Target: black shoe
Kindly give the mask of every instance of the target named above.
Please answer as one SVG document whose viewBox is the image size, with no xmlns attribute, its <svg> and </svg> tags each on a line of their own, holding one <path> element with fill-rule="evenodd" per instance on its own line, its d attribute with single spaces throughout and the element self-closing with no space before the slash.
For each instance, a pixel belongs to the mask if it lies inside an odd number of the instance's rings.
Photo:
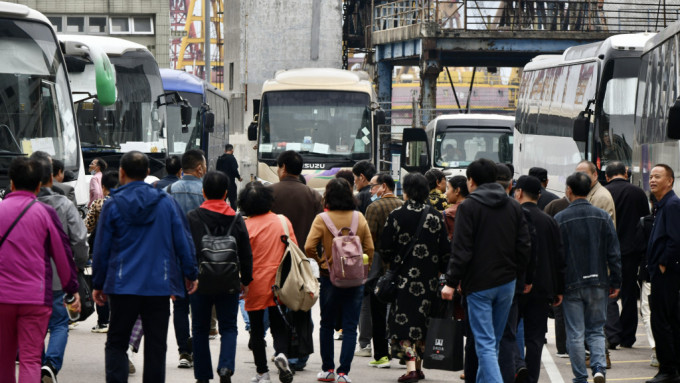
<svg viewBox="0 0 680 383">
<path fill-rule="evenodd" d="M 525 367 L 519 367 L 516 372 L 515 375 L 514 383 L 524 383 L 528 377 L 528 369 Z"/>
<path fill-rule="evenodd" d="M 207 380 L 196 380 L 196 383 L 209 383 L 209 381 Z"/>
<path fill-rule="evenodd" d="M 56 374 L 57 374 L 53 366 L 48 362 L 46 362 L 46 364 L 41 367 L 41 383 L 57 383 Z"/>
<path fill-rule="evenodd" d="M 222 368 L 217 371 L 220 378 L 220 383 L 231 383 L 231 377 L 233 374 L 233 372 L 227 368 Z"/>
<path fill-rule="evenodd" d="M 650 380 L 647 380 L 646 383 L 680 383 L 680 376 L 676 373 L 663 373 L 659 372 L 655 377 Z"/>
<path fill-rule="evenodd" d="M 619 343 L 615 343 L 611 342 L 609 344 L 609 349 L 612 350 L 616 350 L 619 345 Z"/>
</svg>

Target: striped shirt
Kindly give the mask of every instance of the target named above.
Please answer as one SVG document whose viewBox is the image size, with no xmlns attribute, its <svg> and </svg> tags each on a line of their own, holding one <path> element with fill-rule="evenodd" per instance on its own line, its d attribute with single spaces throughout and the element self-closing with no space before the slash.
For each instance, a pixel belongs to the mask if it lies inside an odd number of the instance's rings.
<svg viewBox="0 0 680 383">
<path fill-rule="evenodd" d="M 380 238 L 386 221 L 388 216 L 393 210 L 403 206 L 403 201 L 391 195 L 379 199 L 369 205 L 366 211 L 366 215 L 365 215 L 373 240 L 375 249 L 380 250 Z"/>
</svg>

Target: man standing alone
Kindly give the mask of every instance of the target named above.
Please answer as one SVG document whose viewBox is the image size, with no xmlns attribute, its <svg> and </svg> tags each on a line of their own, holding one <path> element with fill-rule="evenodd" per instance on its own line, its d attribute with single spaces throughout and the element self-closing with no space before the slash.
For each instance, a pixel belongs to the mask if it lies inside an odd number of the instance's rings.
<svg viewBox="0 0 680 383">
<path fill-rule="evenodd" d="M 226 174 L 229 180 L 229 187 L 227 197 L 232 208 L 236 209 L 237 189 L 235 180 L 242 181 L 242 179 L 238 171 L 238 162 L 233 154 L 234 150 L 233 145 L 229 144 L 225 144 L 225 153 L 217 159 L 216 170 L 221 171 Z"/>
<path fill-rule="evenodd" d="M 650 298 L 651 320 L 652 331 L 656 345 L 656 354 L 660 365 L 658 374 L 646 383 L 672 383 L 680 382 L 680 326 L 678 300 L 680 285 L 680 200 L 673 191 L 674 172 L 668 165 L 658 164 L 653 167 L 650 173 L 649 183 L 651 193 L 657 198 L 655 220 L 648 245 L 647 256 L 647 268 L 650 274 L 652 287 Z"/>
<path fill-rule="evenodd" d="M 604 327 L 606 319 L 607 296 L 616 299 L 621 281 L 621 266 L 619 246 L 613 222 L 606 212 L 590 204 L 587 199 L 591 185 L 591 178 L 586 174 L 577 172 L 567 178 L 566 196 L 572 202 L 567 208 L 556 215 L 555 219 L 559 225 L 564 247 L 566 270 L 563 309 L 567 332 L 567 346 L 574 376 L 573 383 L 585 383 L 588 377 L 585 360 L 584 339 L 591 353 L 590 363 L 595 383 L 605 383 L 606 365 Z"/>
</svg>

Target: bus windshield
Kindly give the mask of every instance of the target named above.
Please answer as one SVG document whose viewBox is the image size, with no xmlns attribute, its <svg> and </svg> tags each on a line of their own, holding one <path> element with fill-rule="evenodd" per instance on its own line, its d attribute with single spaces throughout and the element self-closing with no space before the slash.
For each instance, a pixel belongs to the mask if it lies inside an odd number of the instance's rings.
<svg viewBox="0 0 680 383">
<path fill-rule="evenodd" d="M 168 154 L 182 155 L 187 150 L 201 148 L 201 129 L 199 129 L 198 117 L 203 101 L 203 95 L 195 93 L 180 91 L 179 93 L 184 100 L 188 101 L 192 109 L 192 116 L 191 121 L 188 125 L 188 130 L 183 133 L 181 122 L 181 118 L 179 112 L 179 106 L 167 105 L 168 119 L 167 127 L 168 129 Z"/>
<path fill-rule="evenodd" d="M 145 51 L 125 52 L 122 56 L 112 56 L 110 59 L 115 68 L 118 97 L 115 104 L 102 108 L 96 101 L 79 103 L 76 111 L 83 151 L 122 152 L 137 150 L 144 152 L 160 152 L 165 149 L 164 144 L 159 140 L 160 136 L 161 123 L 164 119 L 165 108 L 158 110 L 155 106 L 156 98 L 164 92 L 157 64 L 152 55 Z M 74 93 L 83 92 L 77 84 L 83 84 L 87 78 L 94 80 L 93 64 L 88 64 L 80 71 L 69 68 L 74 85 Z"/>
<path fill-rule="evenodd" d="M 596 146 L 599 150 L 599 155 L 601 163 L 601 169 L 605 170 L 606 164 L 613 161 L 621 161 L 627 166 L 631 165 L 634 128 L 636 94 L 637 90 L 637 79 L 640 63 L 640 58 L 626 58 L 624 59 L 615 59 L 608 62 L 603 74 L 604 88 L 604 95 L 600 111 L 598 141 Z"/>
<path fill-rule="evenodd" d="M 335 161 L 339 159 L 354 161 L 370 158 L 372 142 L 371 127 L 370 95 L 366 93 L 342 91 L 276 91 L 263 94 L 260 124 L 259 159 L 276 159 L 281 151 L 296 150 L 306 158 L 313 158 L 315 162 Z"/>
<path fill-rule="evenodd" d="M 66 71 L 55 36 L 47 25 L 37 22 L 13 20 L 0 18 L 0 87 L 0 174 L 6 176 L 9 165 L 13 157 L 19 155 L 29 155 L 35 151 L 43 151 L 64 162 L 66 169 L 78 174 L 78 151 L 77 134 Z"/>
<path fill-rule="evenodd" d="M 436 134 L 434 149 L 435 166 L 445 168 L 465 168 L 472 162 L 477 159 L 486 158 L 495 162 L 506 163 L 512 163 L 513 147 L 513 137 L 511 132 L 470 130 L 457 128 L 454 130 L 450 130 Z"/>
</svg>

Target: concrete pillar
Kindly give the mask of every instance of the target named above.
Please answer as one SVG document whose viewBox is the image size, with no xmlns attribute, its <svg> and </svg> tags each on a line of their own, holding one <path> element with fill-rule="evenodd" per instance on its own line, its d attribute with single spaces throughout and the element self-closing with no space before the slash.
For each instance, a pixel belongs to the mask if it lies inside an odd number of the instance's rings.
<svg viewBox="0 0 680 383">
<path fill-rule="evenodd" d="M 377 61 L 377 75 L 378 97 L 378 102 L 382 104 L 385 103 L 391 103 L 392 99 L 392 73 L 394 65 L 390 62 L 386 61 Z M 386 110 L 386 117 L 389 119 L 390 110 Z M 391 106 L 389 106 L 385 109 L 391 109 Z"/>
<path fill-rule="evenodd" d="M 419 105 L 421 112 L 421 122 L 423 128 L 435 117 L 437 86 L 437 78 L 442 69 L 441 62 L 437 59 L 421 59 L 421 72 L 420 77 L 421 81 L 420 86 L 420 94 Z"/>
</svg>

